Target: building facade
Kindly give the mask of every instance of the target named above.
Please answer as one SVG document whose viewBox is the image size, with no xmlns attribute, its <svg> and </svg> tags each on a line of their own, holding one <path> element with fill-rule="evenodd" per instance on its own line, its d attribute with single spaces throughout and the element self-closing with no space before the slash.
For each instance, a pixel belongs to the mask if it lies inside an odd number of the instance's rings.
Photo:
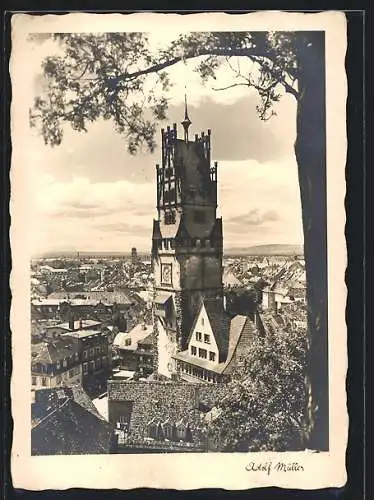
<svg viewBox="0 0 374 500">
<path fill-rule="evenodd" d="M 155 336 L 157 340 L 157 353 L 156 366 L 159 373 L 170 378 L 177 370 L 173 354 L 186 348 L 188 336 L 202 297 L 214 298 L 223 303 L 222 268 L 222 219 L 217 217 L 217 163 L 211 164 L 211 130 L 206 134 L 196 135 L 193 141 L 189 140 L 188 131 L 190 124 L 186 107 L 185 118 L 182 123 L 184 130 L 184 138 L 178 138 L 176 124 L 161 131 L 162 139 L 162 163 L 156 166 L 157 176 L 157 204 L 158 218 L 153 222 L 152 259 L 154 278 L 154 292 L 153 303 Z"/>
<path fill-rule="evenodd" d="M 77 342 L 73 341 L 69 340 L 60 340 L 52 342 L 42 342 L 32 345 L 31 372 L 31 383 L 32 389 L 59 387 L 82 382 L 82 370 L 78 346 Z"/>
<path fill-rule="evenodd" d="M 64 334 L 60 338 L 69 339 L 76 342 L 79 354 L 79 358 L 82 366 L 82 386 L 87 393 L 91 396 L 95 396 L 105 391 L 107 381 L 111 374 L 112 370 L 112 344 L 110 340 L 110 332 L 104 330 L 85 329 L 72 331 Z"/>
</svg>

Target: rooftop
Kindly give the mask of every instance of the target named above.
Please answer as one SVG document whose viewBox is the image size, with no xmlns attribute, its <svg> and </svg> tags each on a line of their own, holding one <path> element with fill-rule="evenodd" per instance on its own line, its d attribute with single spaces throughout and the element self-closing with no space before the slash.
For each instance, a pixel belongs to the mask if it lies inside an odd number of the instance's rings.
<svg viewBox="0 0 374 500">
<path fill-rule="evenodd" d="M 96 320 L 77 320 L 75 321 L 74 322 L 74 331 L 78 331 L 86 329 L 91 329 L 95 327 L 100 327 L 102 323 Z M 55 325 L 55 328 L 59 328 L 71 331 L 70 324 L 69 322 L 66 322 Z"/>
<path fill-rule="evenodd" d="M 113 346 L 121 349 L 132 350 L 136 350 L 138 342 L 141 341 L 153 333 L 153 325 L 147 325 L 140 323 L 128 332 L 119 332 L 116 336 L 113 342 Z M 127 345 L 127 343 L 130 339 L 131 343 Z"/>
<path fill-rule="evenodd" d="M 119 380 L 109 380 L 108 385 L 109 417 L 111 418 L 111 402 L 131 401 L 133 405 L 130 421 L 131 436 L 144 440 L 147 436 L 149 422 L 162 423 L 168 422 L 171 424 L 188 425 L 192 428 L 193 439 L 196 444 L 202 440 L 200 432 L 205 414 L 200 409 L 200 403 L 204 403 L 209 408 L 213 407 L 216 401 L 221 399 L 225 391 L 224 384 L 193 384 L 185 382 L 162 381 L 150 381 L 142 382 Z"/>
<path fill-rule="evenodd" d="M 69 357 L 73 355 L 78 352 L 78 346 L 73 342 L 69 342 L 69 340 L 59 340 L 54 342 L 42 342 L 31 345 L 32 359 L 32 363 L 51 364 Z"/>
<path fill-rule="evenodd" d="M 93 329 L 82 329 L 84 330 L 80 330 L 70 331 L 62 335 L 61 334 L 61 338 L 69 337 L 79 339 L 83 339 L 88 337 L 100 335 L 102 334 L 101 330 Z"/>
<path fill-rule="evenodd" d="M 32 455 L 53 455 L 76 454 L 104 454 L 109 452 L 111 445 L 111 438 L 112 434 L 110 426 L 106 423 L 104 417 L 100 415 L 92 402 L 80 385 L 69 387 L 64 387 L 56 389 L 42 389 L 35 391 L 35 401 L 32 405 L 32 430 L 31 437 Z"/>
</svg>

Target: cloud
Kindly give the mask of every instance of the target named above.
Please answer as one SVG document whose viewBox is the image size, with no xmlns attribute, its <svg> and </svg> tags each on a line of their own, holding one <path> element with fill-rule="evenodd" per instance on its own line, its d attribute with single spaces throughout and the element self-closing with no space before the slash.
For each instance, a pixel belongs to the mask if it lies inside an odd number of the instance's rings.
<svg viewBox="0 0 374 500">
<path fill-rule="evenodd" d="M 113 182 L 94 182 L 84 177 L 77 177 L 70 181 L 58 181 L 49 175 L 40 177 L 33 185 L 33 202 L 29 210 L 35 213 L 33 229 L 35 244 L 42 248 L 63 249 L 68 245 L 70 249 L 93 250 L 125 250 L 135 245 L 140 249 L 149 250 L 151 245 L 152 220 L 156 213 L 156 182 L 138 183 L 125 180 Z M 282 162 L 267 162 L 262 164 L 254 160 L 221 162 L 218 175 L 218 216 L 223 216 L 224 246 L 233 248 L 260 244 L 283 243 L 302 243 L 302 234 L 300 200 L 295 159 L 291 157 Z"/>
<path fill-rule="evenodd" d="M 150 236 L 152 230 L 151 225 L 152 220 L 148 218 L 143 225 L 139 224 L 140 223 L 122 222 L 115 223 L 101 224 L 95 225 L 95 228 L 101 231 L 112 233 L 119 233 L 117 232 L 134 234 L 135 232 L 138 236 L 141 235 L 145 235 Z"/>
<path fill-rule="evenodd" d="M 69 182 L 63 182 L 49 179 L 47 183 L 43 181 L 34 185 L 34 198 L 37 211 L 48 217 L 57 217 L 63 213 L 68 216 L 87 217 L 95 217 L 119 213 L 123 213 L 135 211 L 145 214 L 151 209 L 151 204 L 155 198 L 154 187 L 150 184 L 135 184 L 128 181 L 107 182 L 99 183 L 92 182 L 87 178 L 78 177 Z"/>
<path fill-rule="evenodd" d="M 273 210 L 269 210 L 261 212 L 258 208 L 255 208 L 244 214 L 235 216 L 227 219 L 225 224 L 229 224 L 232 227 L 236 226 L 237 230 L 243 229 L 244 226 L 257 226 L 265 224 L 263 223 L 278 221 L 280 216 Z"/>
</svg>

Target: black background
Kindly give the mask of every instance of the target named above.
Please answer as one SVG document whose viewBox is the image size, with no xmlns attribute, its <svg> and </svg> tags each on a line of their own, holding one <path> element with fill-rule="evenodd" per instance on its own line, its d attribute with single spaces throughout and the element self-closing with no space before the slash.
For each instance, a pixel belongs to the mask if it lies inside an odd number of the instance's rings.
<svg viewBox="0 0 374 500">
<path fill-rule="evenodd" d="M 3 497 L 11 499 L 38 499 L 53 500 L 67 497 L 75 499 L 109 499 L 132 498 L 140 500 L 154 498 L 179 498 L 182 494 L 184 499 L 212 497 L 218 499 L 229 498 L 242 499 L 320 499 L 357 500 L 369 497 L 366 490 L 365 478 L 368 467 L 365 460 L 365 435 L 364 428 L 366 409 L 364 404 L 365 392 L 365 354 L 367 346 L 364 341 L 366 311 L 364 293 L 366 264 L 365 249 L 369 239 L 364 230 L 366 221 L 365 212 L 365 200 L 370 198 L 368 173 L 365 168 L 366 143 L 365 138 L 365 111 L 367 99 L 364 90 L 370 89 L 365 72 L 365 40 L 370 32 L 367 26 L 368 16 L 363 3 L 355 1 L 346 2 L 344 7 L 339 2 L 313 1 L 313 11 L 347 9 L 345 13 L 348 23 L 348 45 L 346 61 L 348 84 L 347 117 L 348 149 L 346 173 L 347 187 L 346 203 L 347 219 L 346 229 L 348 256 L 346 279 L 348 288 L 347 311 L 349 365 L 347 380 L 348 408 L 350 421 L 347 460 L 348 481 L 344 487 L 309 491 L 266 488 L 235 492 L 220 490 L 210 490 L 186 491 L 141 489 L 128 491 L 110 490 L 101 491 L 74 489 L 58 492 L 51 491 L 31 492 L 13 489 L 10 472 L 10 457 L 12 426 L 9 387 L 11 372 L 11 357 L 9 319 L 10 300 L 9 277 L 11 262 L 9 239 L 9 176 L 11 149 L 9 112 L 11 99 L 11 90 L 8 69 L 10 49 L 10 20 L 13 12 L 21 11 L 38 15 L 78 10 L 85 12 L 101 9 L 98 13 L 117 12 L 118 6 L 113 2 L 104 2 L 107 10 L 103 11 L 103 1 L 80 2 L 55 0 L 49 1 L 35 1 L 7 1 L 3 13 L 2 48 L 2 122 L 1 216 L 1 275 L 0 286 L 1 322 L 0 337 L 2 344 L 0 365 L 2 370 L 1 382 L 3 409 L 0 415 L 2 447 L 0 470 L 2 474 L 0 481 Z M 239 10 L 228 10 L 218 4 L 210 5 L 206 2 L 190 2 L 188 13 L 217 10 L 236 14 L 243 12 L 244 2 L 231 1 L 229 6 Z M 299 2 L 288 2 L 265 1 L 250 3 L 253 9 L 293 10 L 300 6 Z M 165 13 L 171 4 L 159 2 L 157 7 L 126 1 L 126 7 Z M 184 10 L 173 1 L 174 12 Z M 135 11 L 127 10 L 121 12 L 130 13 Z M 306 9 L 299 12 L 311 12 Z"/>
</svg>

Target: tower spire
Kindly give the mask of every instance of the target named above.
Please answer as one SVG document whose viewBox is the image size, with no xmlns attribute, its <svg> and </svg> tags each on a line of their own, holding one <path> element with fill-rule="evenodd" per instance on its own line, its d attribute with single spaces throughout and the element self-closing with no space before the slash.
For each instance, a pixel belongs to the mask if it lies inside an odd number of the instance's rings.
<svg viewBox="0 0 374 500">
<path fill-rule="evenodd" d="M 185 114 L 184 119 L 181 123 L 184 129 L 184 137 L 186 142 L 188 142 L 188 131 L 189 127 L 191 124 L 191 122 L 188 115 L 187 102 L 187 97 L 185 92 Z"/>
</svg>

